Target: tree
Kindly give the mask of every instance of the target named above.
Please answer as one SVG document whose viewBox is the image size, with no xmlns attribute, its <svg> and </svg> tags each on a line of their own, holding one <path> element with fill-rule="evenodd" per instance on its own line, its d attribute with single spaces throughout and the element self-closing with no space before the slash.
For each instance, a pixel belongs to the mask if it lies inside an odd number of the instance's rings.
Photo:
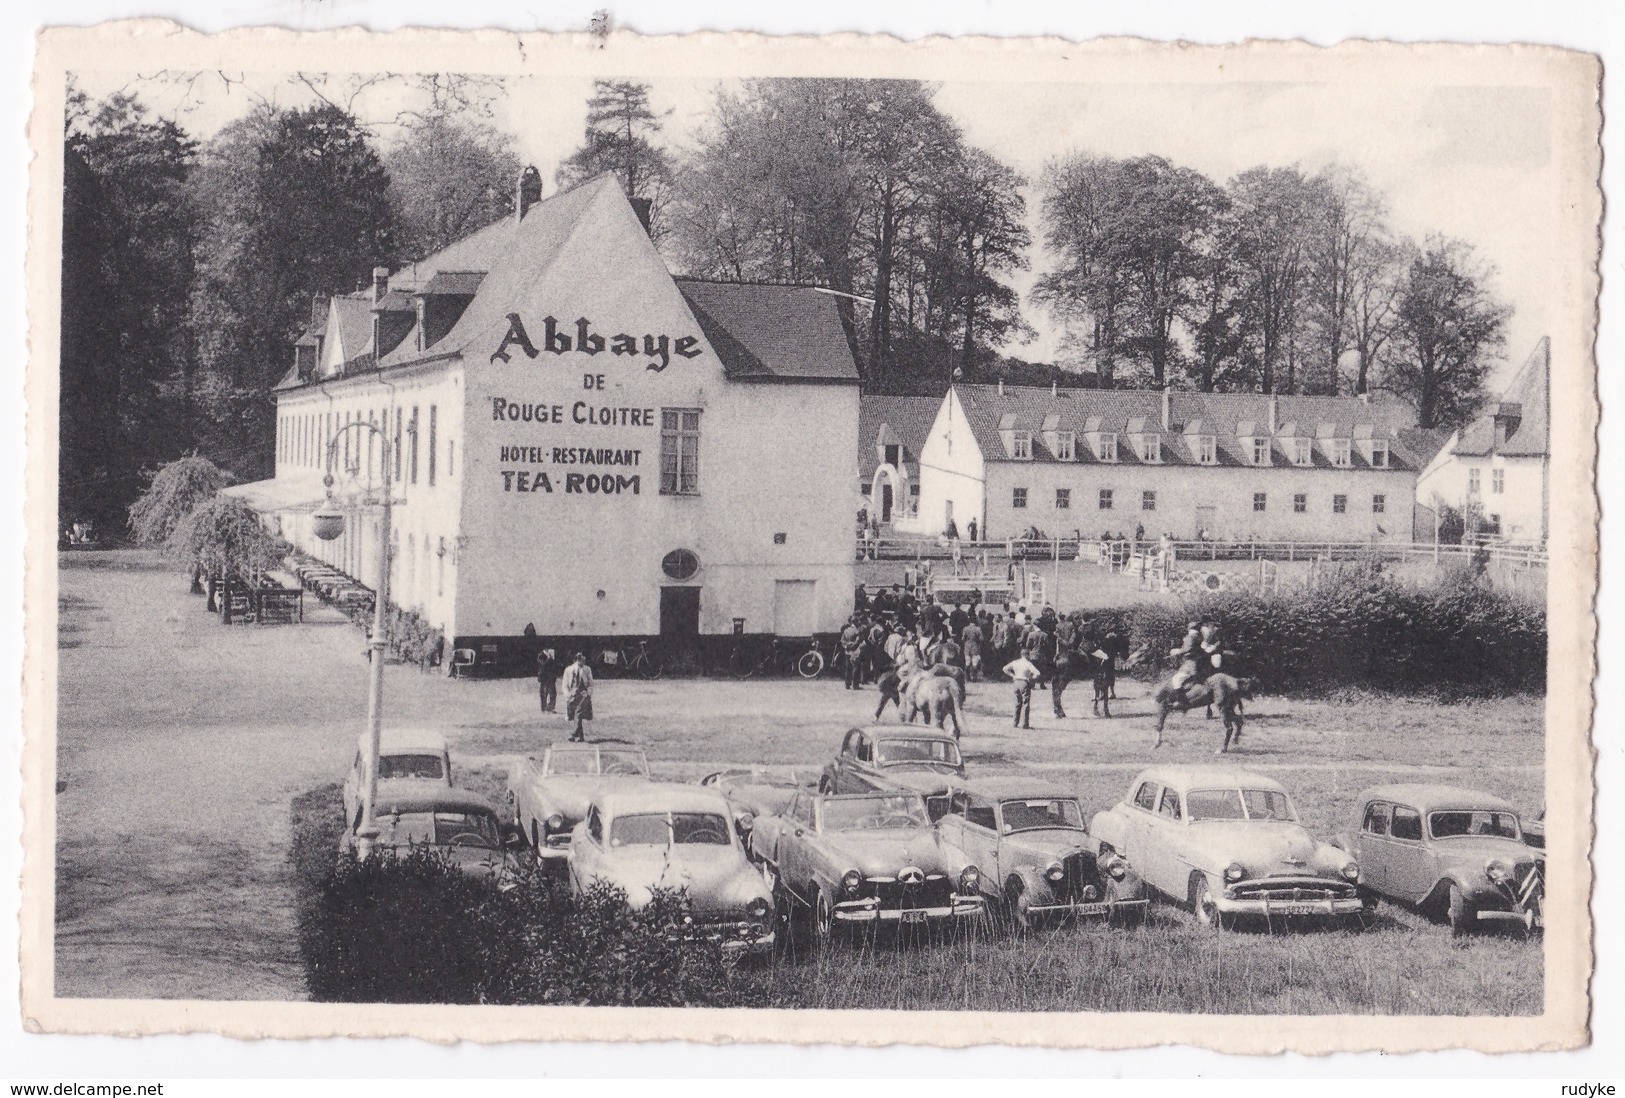
<svg viewBox="0 0 1625 1098">
<path fill-rule="evenodd" d="M 596 79 L 588 107 L 583 145 L 563 161 L 556 178 L 561 186 L 571 186 L 607 171 L 616 175 L 628 196 L 650 202 L 650 236 L 658 242 L 666 234 L 665 211 L 672 193 L 673 170 L 669 155 L 657 145 L 663 115 L 656 114 L 649 104 L 649 85 L 635 81 Z"/>
<path fill-rule="evenodd" d="M 1360 243 L 1353 252 L 1350 263 L 1350 339 L 1356 358 L 1353 392 L 1360 394 L 1367 392 L 1374 373 L 1380 369 L 1380 358 L 1393 329 L 1394 313 L 1404 272 L 1407 268 L 1407 247 L 1385 236 L 1371 236 Z"/>
<path fill-rule="evenodd" d="M 1243 275 L 1244 335 L 1257 369 L 1259 389 L 1266 393 L 1298 391 L 1297 350 L 1308 259 L 1309 231 L 1317 205 L 1313 186 L 1296 167 L 1271 169 L 1257 166 L 1241 173 L 1228 185 L 1236 216 L 1235 259 Z"/>
<path fill-rule="evenodd" d="M 202 504 L 212 499 L 228 482 L 228 478 L 214 463 L 194 453 L 161 466 L 152 477 L 149 487 L 129 508 L 129 527 L 135 541 L 142 545 L 160 545 L 166 542 L 186 518 Z"/>
<path fill-rule="evenodd" d="M 1485 284 L 1493 275 L 1493 269 L 1476 262 L 1469 244 L 1437 236 L 1429 238 L 1421 252 L 1410 262 L 1399 288 L 1385 363 L 1385 379 L 1389 387 L 1409 399 L 1417 409 L 1418 427 L 1458 427 L 1474 415 L 1482 398 L 1482 382 L 1505 342 L 1504 328 L 1512 310 L 1492 297 Z"/>
<path fill-rule="evenodd" d="M 188 189 L 197 145 L 172 121 L 154 119 L 136 97 L 118 93 L 93 106 L 82 96 L 72 96 L 65 152 L 63 235 L 59 507 L 64 518 L 90 519 L 107 528 L 121 527 L 126 509 L 140 490 L 139 469 L 179 454 L 190 440 L 191 357 L 186 309 L 194 274 L 193 247 L 198 222 Z"/>
<path fill-rule="evenodd" d="M 1037 281 L 1033 296 L 1067 326 L 1084 325 L 1088 333 L 1079 339 L 1084 357 L 1092 365 L 1102 387 L 1114 386 L 1120 341 L 1127 322 L 1128 273 L 1118 242 L 1119 171 L 1117 162 L 1098 157 L 1075 155 L 1046 164 L 1041 185 L 1040 220 L 1045 245 L 1057 264 Z"/>
<path fill-rule="evenodd" d="M 166 543 L 166 552 L 203 575 L 253 577 L 277 565 L 288 552 L 288 545 L 265 529 L 257 512 L 244 500 L 235 496 L 218 495 L 190 512 L 175 529 Z"/>
<path fill-rule="evenodd" d="M 1357 173 L 1336 164 L 1316 175 L 1310 182 L 1314 200 L 1309 211 L 1306 229 L 1308 239 L 1305 287 L 1305 317 L 1311 329 L 1315 351 L 1311 358 L 1319 378 L 1305 386 L 1335 396 L 1339 390 L 1341 362 L 1355 341 L 1362 318 L 1357 315 L 1363 305 L 1369 309 L 1372 303 L 1373 258 L 1380 254 L 1385 237 L 1383 199 Z M 1356 383 L 1356 391 L 1362 391 L 1363 375 Z"/>
<path fill-rule="evenodd" d="M 383 162 L 389 178 L 389 192 L 398 217 L 401 252 L 404 256 L 421 257 L 435 252 L 511 212 L 520 163 L 507 136 L 489 128 L 461 123 L 446 115 L 432 114 L 406 122 L 405 138 L 386 153 Z"/>
<path fill-rule="evenodd" d="M 385 167 L 356 120 L 334 105 L 323 105 L 295 111 L 258 110 L 225 127 L 205 149 L 196 192 L 206 228 L 199 246 L 198 277 L 191 304 L 191 321 L 198 345 L 200 392 L 207 402 L 210 429 L 202 439 L 204 451 L 247 480 L 270 474 L 275 421 L 269 391 L 291 362 L 290 344 L 308 322 L 311 295 L 346 293 L 368 283 L 373 265 L 393 265 L 397 257 L 394 219 Z"/>
</svg>

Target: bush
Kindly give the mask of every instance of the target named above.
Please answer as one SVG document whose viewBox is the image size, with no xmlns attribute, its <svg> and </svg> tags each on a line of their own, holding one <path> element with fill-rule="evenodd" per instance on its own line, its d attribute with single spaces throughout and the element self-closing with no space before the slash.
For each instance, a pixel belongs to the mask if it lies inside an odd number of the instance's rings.
<svg viewBox="0 0 1625 1098">
<path fill-rule="evenodd" d="M 1134 643 L 1145 647 L 1137 669 L 1159 673 L 1169 668 L 1168 650 L 1178 646 L 1191 618 L 1210 618 L 1220 624 L 1222 643 L 1243 657 L 1237 673 L 1257 675 L 1268 690 L 1321 690 L 1349 686 L 1401 692 L 1431 692 L 1451 696 L 1539 692 L 1544 689 L 1547 639 L 1544 610 L 1521 599 L 1494 591 L 1464 570 L 1431 587 L 1414 587 L 1376 576 L 1349 576 L 1315 589 L 1265 597 L 1239 592 L 1212 596 L 1183 609 L 1147 605 L 1134 608 L 1130 621 Z"/>
<path fill-rule="evenodd" d="M 164 465 L 153 474 L 148 489 L 129 507 L 129 527 L 136 542 L 142 545 L 160 545 L 167 541 L 184 520 L 201 505 L 214 498 L 218 491 L 228 483 L 228 477 L 209 459 L 191 454 Z"/>
<path fill-rule="evenodd" d="M 425 847 L 400 855 L 386 849 L 361 861 L 339 857 L 309 892 L 299 925 L 310 993 L 315 1000 L 357 1002 L 618 1005 L 624 1006 L 741 1005 L 746 994 L 715 943 L 674 940 L 665 931 L 680 922 L 683 897 L 679 892 L 658 892 L 645 908 L 631 909 L 622 891 L 602 884 L 581 897 L 531 867 L 517 870 L 497 884 L 461 873 L 439 853 Z"/>
</svg>

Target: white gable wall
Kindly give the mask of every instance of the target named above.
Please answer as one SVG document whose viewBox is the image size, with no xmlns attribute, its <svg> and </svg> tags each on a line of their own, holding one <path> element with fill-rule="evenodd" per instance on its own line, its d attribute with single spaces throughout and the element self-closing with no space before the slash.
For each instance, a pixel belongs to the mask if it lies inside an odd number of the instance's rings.
<svg viewBox="0 0 1625 1098">
<path fill-rule="evenodd" d="M 956 392 L 949 390 L 921 450 L 920 459 L 921 501 L 917 517 L 895 523 L 897 530 L 934 535 L 943 533 L 950 508 L 960 535 L 968 538 L 968 523 L 973 519 L 977 522 L 979 538 L 987 528 L 985 482 L 987 463 L 968 424 Z"/>
</svg>

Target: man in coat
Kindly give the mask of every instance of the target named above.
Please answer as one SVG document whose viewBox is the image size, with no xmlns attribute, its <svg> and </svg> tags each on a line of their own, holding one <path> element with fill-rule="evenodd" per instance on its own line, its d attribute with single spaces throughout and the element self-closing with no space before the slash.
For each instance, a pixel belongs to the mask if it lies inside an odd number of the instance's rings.
<svg viewBox="0 0 1625 1098">
<path fill-rule="evenodd" d="M 571 741 L 585 742 L 584 723 L 593 720 L 592 692 L 593 676 L 584 653 L 576 652 L 573 663 L 564 671 L 563 686 L 567 703 L 567 719 L 575 721 L 575 725 Z"/>
</svg>

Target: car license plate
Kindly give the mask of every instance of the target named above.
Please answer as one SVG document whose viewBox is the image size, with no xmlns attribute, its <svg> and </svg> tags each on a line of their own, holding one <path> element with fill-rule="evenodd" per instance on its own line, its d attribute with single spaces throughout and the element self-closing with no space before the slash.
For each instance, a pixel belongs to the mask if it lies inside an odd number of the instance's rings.
<svg viewBox="0 0 1625 1098">
<path fill-rule="evenodd" d="M 1088 903 L 1076 905 L 1073 909 L 1074 913 L 1078 915 L 1095 915 L 1107 913 L 1110 909 L 1111 905 L 1109 903 L 1099 902 L 1097 903 Z"/>
<path fill-rule="evenodd" d="M 1271 914 L 1302 915 L 1320 913 L 1323 909 L 1321 905 L 1313 903 L 1269 903 L 1268 910 Z"/>
<path fill-rule="evenodd" d="M 906 909 L 901 912 L 901 922 L 905 924 L 924 924 L 927 920 L 927 915 L 924 910 Z"/>
</svg>

